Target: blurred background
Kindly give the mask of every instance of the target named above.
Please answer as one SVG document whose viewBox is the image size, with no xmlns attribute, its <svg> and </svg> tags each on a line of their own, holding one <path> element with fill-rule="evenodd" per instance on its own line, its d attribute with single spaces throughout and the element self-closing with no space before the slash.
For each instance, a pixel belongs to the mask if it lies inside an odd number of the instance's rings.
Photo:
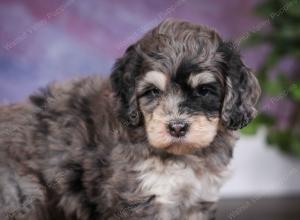
<svg viewBox="0 0 300 220">
<path fill-rule="evenodd" d="M 40 87 L 44 86 L 49 82 L 91 74 L 109 75 L 112 65 L 128 46 L 161 21 L 169 17 L 181 19 L 207 25 L 216 29 L 224 39 L 230 39 L 240 46 L 245 62 L 255 70 L 263 89 L 263 95 L 258 106 L 259 115 L 253 123 L 242 131 L 242 136 L 237 145 L 232 166 L 234 170 L 233 176 L 222 190 L 222 200 L 219 211 L 219 219 L 290 219 L 300 219 L 300 82 L 300 0 L 225 0 L 167 0 L 163 1 L 157 0 L 148 1 L 144 0 L 110 1 L 100 0 L 81 1 L 77 0 L 0 0 L 0 103 L 4 104 L 21 100 Z"/>
</svg>

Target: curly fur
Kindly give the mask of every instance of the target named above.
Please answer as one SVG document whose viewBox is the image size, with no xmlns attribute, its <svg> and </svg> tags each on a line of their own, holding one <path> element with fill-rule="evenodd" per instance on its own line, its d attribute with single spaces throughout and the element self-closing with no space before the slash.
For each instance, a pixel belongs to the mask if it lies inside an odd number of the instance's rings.
<svg viewBox="0 0 300 220">
<path fill-rule="evenodd" d="M 144 36 L 140 41 L 128 48 L 124 56 L 118 60 L 109 79 L 101 79 L 98 75 L 62 83 L 54 83 L 34 94 L 22 103 L 0 107 L 0 219 L 7 220 L 63 220 L 128 219 L 132 220 L 149 219 L 177 220 L 212 219 L 220 187 L 227 178 L 234 145 L 237 138 L 235 130 L 244 126 L 256 115 L 254 107 L 260 92 L 256 79 L 248 68 L 244 65 L 235 49 L 230 44 L 223 42 L 217 33 L 206 27 L 183 22 L 169 20 L 164 22 Z M 146 72 L 152 69 L 166 73 L 184 72 L 190 68 L 209 69 L 219 78 L 223 89 L 222 105 L 220 111 L 208 116 L 220 119 L 217 125 L 217 131 L 209 145 L 184 154 L 175 154 L 154 147 L 148 142 L 144 113 L 151 110 L 144 108 L 137 94 L 137 83 L 142 80 Z M 192 60 L 199 65 L 186 66 L 187 60 Z"/>
</svg>

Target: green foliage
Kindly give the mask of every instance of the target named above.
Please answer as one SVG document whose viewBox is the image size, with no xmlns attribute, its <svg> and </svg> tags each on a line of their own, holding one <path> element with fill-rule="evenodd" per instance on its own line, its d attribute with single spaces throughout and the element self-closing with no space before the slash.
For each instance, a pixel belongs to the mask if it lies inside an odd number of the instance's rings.
<svg viewBox="0 0 300 220">
<path fill-rule="evenodd" d="M 297 84 L 295 84 L 292 86 L 290 92 L 291 90 L 291 95 L 293 99 L 299 102 L 300 102 L 300 82 Z"/>
<path fill-rule="evenodd" d="M 270 126 L 274 125 L 274 118 L 266 114 L 261 113 L 246 127 L 241 130 L 242 133 L 246 135 L 252 135 L 256 134 L 257 131 L 259 127 L 263 125 L 268 127 L 272 127 Z"/>
<path fill-rule="evenodd" d="M 299 135 L 293 134 L 295 133 L 291 130 L 287 130 L 283 131 L 274 130 L 269 132 L 267 138 L 267 142 L 272 145 L 277 146 L 283 151 L 288 153 L 292 153 L 297 155 L 300 156 L 300 140 Z"/>
<path fill-rule="evenodd" d="M 256 14 L 264 19 L 260 28 L 252 32 L 246 42 L 242 42 L 242 46 L 249 47 L 264 44 L 271 45 L 271 50 L 267 55 L 263 63 L 258 70 L 258 78 L 263 90 L 263 95 L 270 97 L 274 100 L 283 100 L 293 104 L 292 112 L 284 128 L 278 126 L 281 119 L 277 116 L 272 115 L 267 111 L 260 113 L 256 119 L 247 127 L 241 130 L 245 134 L 255 134 L 259 127 L 264 126 L 267 128 L 267 142 L 272 145 L 276 146 L 284 152 L 291 153 L 300 156 L 300 72 L 300 61 L 300 0 L 291 0 L 287 1 L 277 0 L 267 0 L 256 7 Z M 269 74 L 282 59 L 288 57 L 298 62 L 298 68 L 287 75 L 292 76 L 288 78 L 285 73 L 278 73 L 278 77 L 274 80 L 270 80 Z M 282 110 L 284 111 L 284 105 Z"/>
</svg>

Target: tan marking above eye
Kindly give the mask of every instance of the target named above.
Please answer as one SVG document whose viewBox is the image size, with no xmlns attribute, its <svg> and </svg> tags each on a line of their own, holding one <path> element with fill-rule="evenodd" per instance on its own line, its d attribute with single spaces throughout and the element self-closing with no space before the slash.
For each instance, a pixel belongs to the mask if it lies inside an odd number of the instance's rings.
<svg viewBox="0 0 300 220">
<path fill-rule="evenodd" d="M 152 85 L 156 87 L 162 91 L 164 91 L 166 87 L 167 79 L 164 73 L 156 71 L 150 71 L 146 73 L 144 77 L 138 84 L 137 90 L 141 92 L 142 90 L 143 92 L 144 88 L 150 85 Z"/>
<path fill-rule="evenodd" d="M 188 80 L 188 84 L 193 88 L 195 88 L 200 85 L 202 84 L 206 84 L 216 82 L 216 78 L 214 74 L 210 72 L 206 71 L 195 75 L 191 75 Z"/>
</svg>

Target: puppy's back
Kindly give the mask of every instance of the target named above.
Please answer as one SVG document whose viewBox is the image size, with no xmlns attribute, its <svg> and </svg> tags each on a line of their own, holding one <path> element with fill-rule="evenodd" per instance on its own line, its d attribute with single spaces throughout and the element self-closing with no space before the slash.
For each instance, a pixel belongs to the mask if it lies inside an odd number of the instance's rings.
<svg viewBox="0 0 300 220">
<path fill-rule="evenodd" d="M 103 86 L 104 82 L 100 77 L 94 76 L 96 77 L 88 77 L 76 80 L 73 80 L 62 83 L 53 83 L 33 94 L 23 102 L 14 104 L 0 106 L 0 152 L 8 149 L 15 150 L 18 148 L 23 148 L 31 142 L 33 146 L 35 141 L 30 139 L 34 138 L 32 132 L 38 129 L 41 132 L 47 128 L 43 127 L 37 127 L 40 122 L 50 118 L 56 121 L 55 116 L 58 120 L 60 116 L 68 113 L 71 115 L 76 112 L 76 100 L 80 106 L 80 101 L 85 100 L 99 92 Z"/>
<path fill-rule="evenodd" d="M 61 173 L 68 173 L 70 177 L 63 176 L 63 178 L 73 178 L 76 173 L 76 168 L 63 166 L 76 159 L 79 164 L 84 156 L 84 152 L 89 152 L 87 149 L 95 150 L 94 146 L 100 143 L 93 143 L 96 135 L 95 117 L 106 118 L 105 114 L 113 112 L 112 109 L 108 110 L 103 108 L 112 108 L 112 104 L 106 105 L 111 102 L 107 99 L 112 96 L 109 83 L 99 77 L 94 77 L 88 77 L 63 83 L 53 83 L 30 96 L 24 102 L 5 106 L 0 106 L 0 219 L 8 220 L 7 214 L 17 215 L 22 211 L 23 213 L 24 204 L 31 206 L 24 211 L 31 217 L 25 218 L 30 220 L 47 219 L 38 217 L 34 207 L 41 206 L 45 208 L 47 197 L 46 189 L 52 187 L 52 183 L 63 184 L 58 181 Z M 96 126 L 101 128 L 106 125 L 103 123 Z"/>
</svg>

